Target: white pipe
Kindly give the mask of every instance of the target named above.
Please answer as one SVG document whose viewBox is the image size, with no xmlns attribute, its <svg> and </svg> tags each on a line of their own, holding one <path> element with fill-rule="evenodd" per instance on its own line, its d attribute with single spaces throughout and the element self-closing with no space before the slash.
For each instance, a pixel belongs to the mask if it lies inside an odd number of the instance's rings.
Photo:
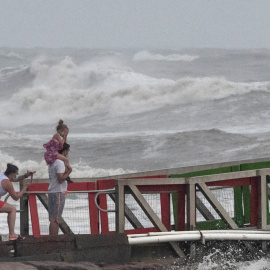
<svg viewBox="0 0 270 270">
<path fill-rule="evenodd" d="M 266 234 L 229 234 L 216 234 L 210 233 L 212 234 L 203 234 L 202 237 L 203 237 L 205 241 L 212 240 L 264 240 L 269 241 L 270 239 L 270 234 L 266 235 Z"/>
<path fill-rule="evenodd" d="M 171 231 L 167 232 L 151 232 L 144 234 L 132 234 L 126 235 L 130 238 L 139 237 L 156 236 L 167 235 L 186 234 L 196 234 L 200 231 Z"/>
<path fill-rule="evenodd" d="M 199 240 L 201 239 L 201 235 L 198 231 L 196 234 L 194 233 L 187 235 L 181 234 L 177 235 L 155 236 L 137 237 L 133 238 L 128 238 L 129 244 L 132 245 L 138 244 L 157 243 L 167 242 L 180 241 L 192 241 Z"/>
<path fill-rule="evenodd" d="M 196 241 L 200 240 L 204 243 L 210 240 L 249 240 L 254 241 L 252 240 L 270 241 L 270 232 L 264 231 L 248 231 L 243 230 L 239 231 L 235 230 L 224 230 L 220 231 L 216 230 L 210 231 L 192 231 L 170 232 L 165 232 L 157 233 L 159 232 L 153 233 L 156 235 L 141 236 L 140 238 L 137 234 L 137 237 L 128 237 L 129 244 L 132 245 L 138 244 L 157 243 L 165 242 L 184 241 Z"/>
<path fill-rule="evenodd" d="M 270 231 L 266 231 L 250 230 L 202 230 L 198 231 L 178 231 L 160 232 L 151 232 L 144 234 L 132 234 L 126 235 L 130 238 L 141 237 L 153 236 L 170 235 L 186 234 L 190 234 L 199 232 L 203 234 L 205 233 L 210 234 L 215 234 L 219 233 L 226 234 L 224 233 L 235 234 L 270 234 Z"/>
<path fill-rule="evenodd" d="M 200 231 L 202 234 L 207 233 L 207 234 L 216 233 L 233 233 L 240 234 L 238 233 L 249 234 L 270 234 L 270 231 L 254 230 L 239 230 L 235 229 L 233 230 L 200 230 Z"/>
</svg>

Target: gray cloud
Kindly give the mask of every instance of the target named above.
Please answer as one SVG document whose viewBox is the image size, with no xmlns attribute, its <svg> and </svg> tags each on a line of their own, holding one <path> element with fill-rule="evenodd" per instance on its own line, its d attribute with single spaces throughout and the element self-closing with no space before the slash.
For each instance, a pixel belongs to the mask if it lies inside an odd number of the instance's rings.
<svg viewBox="0 0 270 270">
<path fill-rule="evenodd" d="M 266 0 L 255 1 L 247 0 L 165 0 L 60 0 L 56 1 L 48 0 L 19 0 L 15 1 L 1 0 L 0 5 L 0 46 L 19 47 L 69 47 L 110 48 L 155 48 L 174 49 L 195 47 L 236 48 L 268 48 L 270 43 L 270 18 L 269 14 L 270 6 L 270 1 Z"/>
</svg>

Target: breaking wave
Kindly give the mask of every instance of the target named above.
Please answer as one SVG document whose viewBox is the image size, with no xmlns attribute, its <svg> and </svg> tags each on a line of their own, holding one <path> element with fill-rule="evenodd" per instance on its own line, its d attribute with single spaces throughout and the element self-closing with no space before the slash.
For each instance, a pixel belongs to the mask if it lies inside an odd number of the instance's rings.
<svg viewBox="0 0 270 270">
<path fill-rule="evenodd" d="M 141 51 L 137 53 L 136 53 L 133 58 L 133 61 L 174 61 L 179 61 L 190 62 L 195 60 L 199 58 L 200 57 L 196 55 L 180 54 L 171 54 L 167 55 L 157 54 L 153 54 L 147 51 Z"/>
<path fill-rule="evenodd" d="M 128 68 L 110 60 L 91 63 L 87 62 L 79 64 L 74 61 L 71 57 L 66 57 L 55 63 L 51 63 L 42 58 L 35 59 L 30 66 L 30 70 L 33 80 L 29 87 L 22 88 L 5 100 L 0 100 L 1 108 L 1 124 L 9 124 L 11 120 L 15 123 L 23 122 L 23 124 L 40 123 L 50 123 L 55 120 L 55 114 L 57 118 L 74 119 L 78 119 L 95 115 L 108 115 L 112 116 L 129 115 L 150 111 L 170 105 L 193 103 L 210 100 L 216 100 L 225 98 L 236 95 L 243 95 L 253 91 L 270 91 L 269 82 L 236 83 L 229 81 L 222 77 L 207 77 L 197 78 L 187 77 L 176 80 L 155 78 L 135 72 Z M 11 79 L 16 80 L 14 76 Z"/>
</svg>

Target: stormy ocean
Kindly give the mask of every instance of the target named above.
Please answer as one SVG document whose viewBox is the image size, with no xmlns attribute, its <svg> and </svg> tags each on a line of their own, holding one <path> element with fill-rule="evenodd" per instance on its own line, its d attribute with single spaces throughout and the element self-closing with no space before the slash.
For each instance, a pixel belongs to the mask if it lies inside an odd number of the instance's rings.
<svg viewBox="0 0 270 270">
<path fill-rule="evenodd" d="M 43 144 L 52 138 L 59 119 L 63 119 L 70 129 L 68 141 L 71 145 L 69 159 L 73 169 L 71 178 L 82 177 L 95 177 L 179 167 L 258 158 L 266 158 L 270 156 L 270 127 L 268 123 L 270 116 L 270 51 L 266 49 L 247 50 L 197 49 L 186 49 L 174 51 L 151 50 L 97 49 L 47 49 L 41 48 L 25 49 L 0 47 L 0 116 L 0 167 L 3 172 L 8 162 L 18 165 L 22 174 L 28 169 L 37 171 L 36 178 L 48 178 L 47 169 L 43 156 L 44 152 Z M 1 222 L 0 230 L 6 230 L 6 221 Z M 264 261 L 260 261 L 262 267 L 257 269 L 265 269 Z"/>
</svg>

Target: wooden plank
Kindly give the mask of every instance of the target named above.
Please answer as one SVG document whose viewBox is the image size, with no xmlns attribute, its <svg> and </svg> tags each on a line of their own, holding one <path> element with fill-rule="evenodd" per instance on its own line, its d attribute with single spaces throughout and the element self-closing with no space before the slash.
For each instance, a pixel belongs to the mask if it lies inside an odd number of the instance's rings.
<svg viewBox="0 0 270 270">
<path fill-rule="evenodd" d="M 99 218 L 98 214 L 99 214 L 98 210 L 95 204 L 95 194 L 93 193 L 88 193 L 89 212 L 90 224 L 90 230 L 92 235 L 96 235 L 99 234 Z"/>
<path fill-rule="evenodd" d="M 168 231 L 164 225 L 153 210 L 146 200 L 140 192 L 138 188 L 134 185 L 131 184 L 127 186 L 129 187 L 134 198 L 139 205 L 143 210 L 149 219 L 158 230 L 163 231 Z"/>
<path fill-rule="evenodd" d="M 20 234 L 23 236 L 29 236 L 29 212 L 28 199 L 28 195 L 24 193 L 20 199 Z M 23 187 L 23 183 L 21 180 L 20 185 L 20 189 L 21 191 Z"/>
<path fill-rule="evenodd" d="M 180 185 L 177 194 L 177 204 L 178 202 L 177 211 L 177 225 L 176 229 L 184 231 L 185 229 L 185 220 L 186 212 L 185 214 L 186 208 L 186 202 L 185 198 L 186 190 L 186 186 L 184 185 Z"/>
<path fill-rule="evenodd" d="M 215 219 L 211 212 L 208 209 L 203 203 L 197 195 L 196 196 L 196 207 L 198 210 L 207 221 L 214 221 Z"/>
<path fill-rule="evenodd" d="M 264 168 L 266 169 L 257 169 L 256 172 L 256 176 L 265 175 L 270 175 L 270 169 L 268 168 Z"/>
<path fill-rule="evenodd" d="M 125 206 L 125 201 L 124 186 L 121 184 L 123 183 L 117 183 L 116 186 L 116 199 L 115 203 L 116 207 L 116 215 L 115 213 L 116 221 L 116 232 L 120 233 L 124 233 L 125 225 L 125 217 L 124 213 L 125 209 L 124 204 Z"/>
<path fill-rule="evenodd" d="M 230 179 L 219 181 L 210 182 L 206 182 L 207 186 L 217 186 L 228 187 L 245 186 L 249 186 L 251 183 L 250 177 L 246 177 L 244 178 Z"/>
<path fill-rule="evenodd" d="M 161 213 L 161 218 L 162 222 L 169 231 L 170 229 L 170 194 L 168 193 L 161 193 L 160 195 Z"/>
<path fill-rule="evenodd" d="M 101 229 L 101 233 L 109 233 L 109 227 L 108 212 L 102 211 L 100 211 Z M 107 200 L 107 194 L 104 194 L 100 193 L 97 199 L 98 199 L 98 203 L 100 208 L 103 209 L 108 209 Z"/>
<path fill-rule="evenodd" d="M 35 237 L 39 237 L 40 235 L 40 231 L 39 220 L 37 208 L 36 195 L 34 194 L 29 194 L 29 201 L 30 209 L 31 219 L 33 235 Z"/>
<path fill-rule="evenodd" d="M 186 206 L 185 196 L 186 190 L 186 186 L 184 185 L 178 185 L 177 188 L 177 193 L 174 192 L 171 194 L 172 198 L 173 213 L 174 217 L 175 230 L 182 231 L 186 230 L 185 229 L 185 218 L 186 212 L 185 214 Z"/>
<path fill-rule="evenodd" d="M 197 185 L 199 186 L 198 187 L 201 191 L 212 206 L 226 223 L 233 229 L 237 229 L 238 227 L 236 224 L 226 211 L 219 202 L 205 183 L 201 183 Z"/>
<path fill-rule="evenodd" d="M 254 171 L 244 171 L 225 173 L 215 175 L 199 176 L 190 178 L 186 178 L 186 184 L 193 184 L 200 183 L 211 182 L 227 180 L 231 179 L 244 178 L 257 176 L 256 170 L 252 170 Z"/>
<path fill-rule="evenodd" d="M 187 226 L 188 230 L 194 230 L 196 227 L 196 189 L 195 184 L 191 184 L 187 185 Z"/>
<path fill-rule="evenodd" d="M 136 186 L 143 185 L 153 186 L 162 185 L 173 185 L 184 184 L 186 183 L 185 178 L 140 178 L 134 179 L 132 178 L 126 179 L 119 178 L 116 180 L 122 183 L 122 185 L 127 185 L 132 184 Z"/>
<path fill-rule="evenodd" d="M 133 213 L 127 205 L 125 203 L 125 216 L 132 226 L 137 229 L 138 228 L 143 228 L 143 226 Z M 115 202 L 116 198 L 115 200 L 115 194 L 109 194 L 110 198 Z"/>
<path fill-rule="evenodd" d="M 159 231 L 166 232 L 168 231 L 156 214 L 152 209 L 140 192 L 136 186 L 132 184 L 131 184 L 129 185 L 128 185 L 131 191 L 134 198 L 143 210 L 149 219 L 153 224 Z M 180 257 L 185 257 L 185 256 L 183 252 L 180 248 L 177 243 L 173 242 L 170 242 L 170 243 L 175 251 L 178 255 Z"/>
<path fill-rule="evenodd" d="M 72 180 L 74 183 L 89 182 L 96 182 L 96 178 L 72 178 Z M 50 180 L 47 178 L 42 179 L 44 178 L 40 179 L 33 179 L 32 182 L 34 184 L 49 183 L 50 183 Z"/>
<path fill-rule="evenodd" d="M 137 186 L 138 185 L 162 185 L 167 184 L 165 185 L 186 184 L 193 184 L 210 182 L 223 181 L 227 180 L 230 181 L 237 181 L 237 179 L 241 178 L 247 178 L 254 177 L 258 175 L 258 171 L 262 174 L 264 170 L 269 172 L 270 174 L 270 169 L 265 169 L 263 170 L 242 171 L 234 172 L 217 174 L 211 175 L 201 176 L 182 178 L 183 177 L 175 178 L 152 178 L 128 179 L 118 178 L 117 180 L 122 182 L 123 185 L 127 185 L 131 183 Z M 239 181 L 241 182 L 242 180 L 240 179 Z"/>
<path fill-rule="evenodd" d="M 99 234 L 99 211 L 95 203 L 95 197 L 96 193 L 89 192 L 88 195 L 89 216 L 90 220 L 90 231 L 92 235 L 96 235 Z M 87 185 L 87 190 L 91 191 L 96 189 L 96 183 L 92 182 L 88 182 Z"/>
<path fill-rule="evenodd" d="M 100 219 L 100 225 L 101 233 L 109 233 L 109 227 L 108 212 L 103 211 L 99 211 Z M 114 179 L 110 179 L 108 180 L 98 180 L 97 183 L 97 190 L 104 190 L 111 189 L 115 188 L 115 181 Z M 102 209 L 108 209 L 107 200 L 107 194 L 104 194 L 100 193 L 97 199 L 98 201 L 99 207 Z"/>
<path fill-rule="evenodd" d="M 195 184 L 190 184 L 188 185 L 187 186 L 187 229 L 192 231 L 196 229 L 196 188 Z M 195 261 L 196 253 L 196 248 L 195 243 L 191 243 L 193 242 L 189 243 L 190 249 L 190 259 L 192 262 Z"/>
<path fill-rule="evenodd" d="M 259 177 L 255 178 L 252 178 L 251 184 L 250 197 L 250 226 L 252 227 L 256 227 L 258 226 L 259 216 L 260 207 L 259 206 L 259 187 L 260 181 Z"/>
<path fill-rule="evenodd" d="M 261 173 L 260 189 L 260 193 L 261 203 L 260 208 L 261 206 L 260 216 L 261 224 L 261 229 L 266 229 L 267 225 L 267 208 L 268 200 L 267 191 L 266 186 L 267 188 L 267 182 L 266 175 L 262 175 Z"/>
</svg>

